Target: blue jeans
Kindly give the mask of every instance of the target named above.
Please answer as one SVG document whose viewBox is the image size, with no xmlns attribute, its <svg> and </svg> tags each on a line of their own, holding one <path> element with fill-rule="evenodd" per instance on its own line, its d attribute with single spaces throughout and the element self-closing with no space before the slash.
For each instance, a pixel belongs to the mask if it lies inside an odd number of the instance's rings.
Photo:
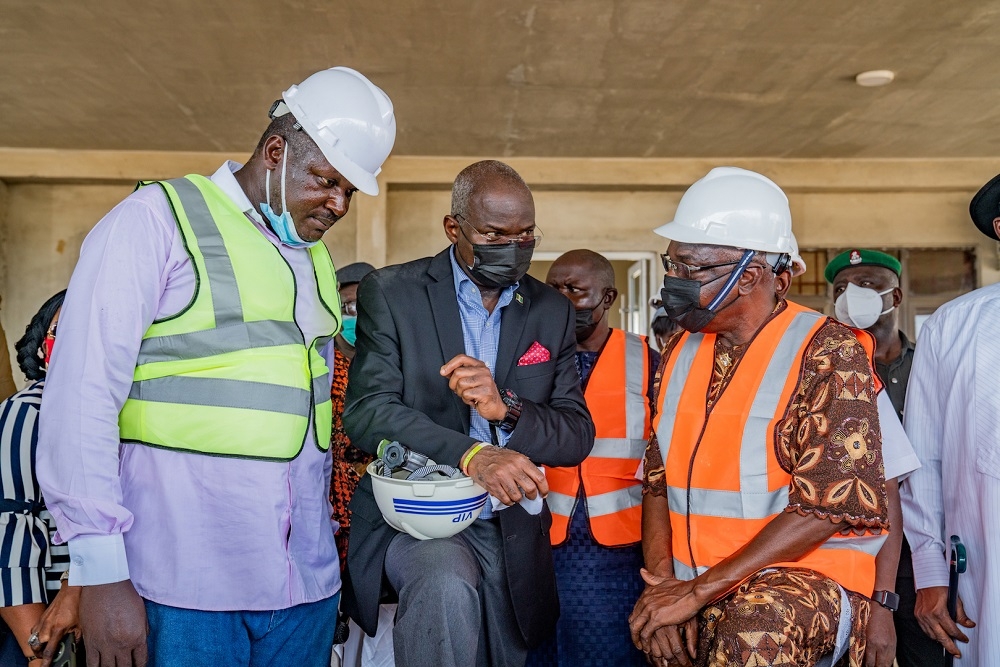
<svg viewBox="0 0 1000 667">
<path fill-rule="evenodd" d="M 194 665 L 209 665 L 216 667 L 329 667 L 340 595 L 339 593 L 327 599 L 275 611 L 205 611 L 176 608 L 145 600 L 149 629 L 149 667 L 188 667 Z"/>
</svg>

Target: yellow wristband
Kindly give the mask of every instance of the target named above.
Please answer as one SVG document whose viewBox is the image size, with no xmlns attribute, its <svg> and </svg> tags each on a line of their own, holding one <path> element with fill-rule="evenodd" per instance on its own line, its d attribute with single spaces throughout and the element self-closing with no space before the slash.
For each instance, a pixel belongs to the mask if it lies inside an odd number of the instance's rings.
<svg viewBox="0 0 1000 667">
<path fill-rule="evenodd" d="M 487 443 L 480 442 L 474 446 L 469 451 L 464 457 L 460 466 L 463 473 L 468 476 L 467 470 L 472 458 L 484 448 L 490 445 Z"/>
</svg>

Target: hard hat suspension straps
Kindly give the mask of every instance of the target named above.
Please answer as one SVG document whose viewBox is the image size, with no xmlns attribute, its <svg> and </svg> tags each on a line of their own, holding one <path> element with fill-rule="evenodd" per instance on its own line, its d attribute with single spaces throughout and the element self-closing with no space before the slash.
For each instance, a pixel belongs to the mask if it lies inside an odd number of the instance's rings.
<svg viewBox="0 0 1000 667">
<path fill-rule="evenodd" d="M 734 287 L 756 253 L 754 250 L 745 250 L 743 255 L 731 273 L 725 284 L 716 296 L 708 306 L 706 310 L 714 311 L 718 308 Z"/>
</svg>

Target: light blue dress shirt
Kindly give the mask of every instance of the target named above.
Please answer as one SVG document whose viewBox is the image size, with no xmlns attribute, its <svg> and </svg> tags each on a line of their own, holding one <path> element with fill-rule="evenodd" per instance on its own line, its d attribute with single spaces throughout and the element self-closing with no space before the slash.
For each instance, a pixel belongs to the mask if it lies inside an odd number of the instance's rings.
<svg viewBox="0 0 1000 667">
<path fill-rule="evenodd" d="M 491 314 L 483 305 L 480 290 L 472 281 L 459 264 L 453 247 L 450 255 L 459 310 L 462 324 L 465 353 L 484 362 L 494 376 L 501 329 L 502 311 L 512 300 L 519 283 L 509 286 L 501 292 L 497 305 Z M 481 442 L 489 443 L 493 442 L 490 424 L 474 407 L 470 407 L 470 425 L 469 436 Z M 511 435 L 501 429 L 495 429 L 500 447 L 505 447 Z M 488 502 L 479 518 L 486 519 L 495 516 Z"/>
</svg>

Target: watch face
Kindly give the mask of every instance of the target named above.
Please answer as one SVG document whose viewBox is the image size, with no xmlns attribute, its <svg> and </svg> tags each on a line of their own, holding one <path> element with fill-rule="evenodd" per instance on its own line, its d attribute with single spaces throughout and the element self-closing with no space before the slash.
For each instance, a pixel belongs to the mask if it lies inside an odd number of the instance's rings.
<svg viewBox="0 0 1000 667">
<path fill-rule="evenodd" d="M 882 606 L 894 612 L 897 611 L 899 603 L 899 595 L 895 593 L 887 591 L 877 591 L 874 594 L 872 599 Z"/>
</svg>

